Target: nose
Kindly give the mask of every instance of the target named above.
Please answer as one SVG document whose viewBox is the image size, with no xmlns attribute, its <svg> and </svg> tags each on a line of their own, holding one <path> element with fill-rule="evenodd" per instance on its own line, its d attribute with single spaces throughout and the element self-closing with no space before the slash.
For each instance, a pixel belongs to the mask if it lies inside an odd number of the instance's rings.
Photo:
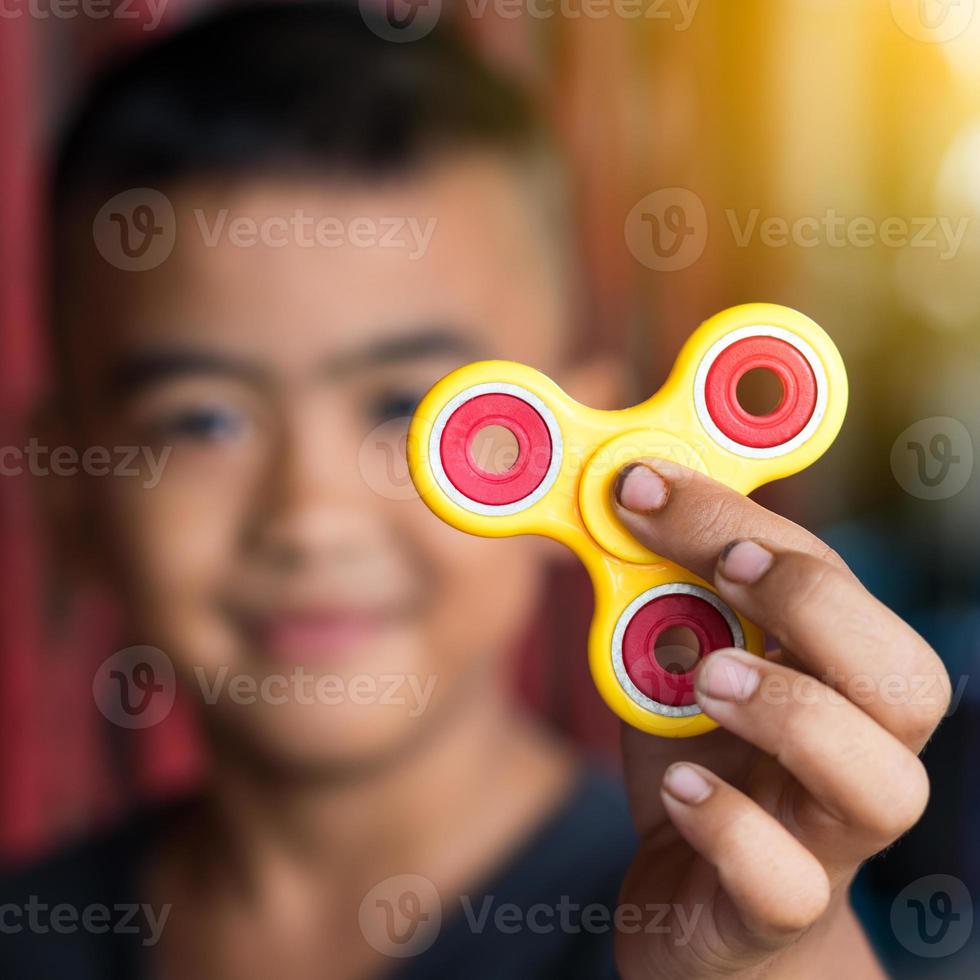
<svg viewBox="0 0 980 980">
<path fill-rule="evenodd" d="M 270 564 L 289 569 L 339 562 L 348 563 L 358 560 L 377 529 L 369 493 L 358 471 L 358 442 L 355 424 L 338 408 L 309 406 L 296 409 L 284 420 L 266 466 L 249 523 L 248 545 Z"/>
</svg>

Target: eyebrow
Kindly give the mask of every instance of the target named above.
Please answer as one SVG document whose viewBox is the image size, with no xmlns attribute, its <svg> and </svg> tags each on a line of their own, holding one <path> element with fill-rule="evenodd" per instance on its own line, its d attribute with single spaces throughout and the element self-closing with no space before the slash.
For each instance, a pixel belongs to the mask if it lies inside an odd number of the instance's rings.
<svg viewBox="0 0 980 980">
<path fill-rule="evenodd" d="M 268 383 L 268 376 L 261 364 L 218 351 L 175 346 L 152 348 L 125 355 L 109 369 L 104 389 L 109 402 L 118 402 L 152 386 L 176 379 L 199 376 L 227 378 L 242 381 L 258 388 Z M 447 328 L 425 328 L 414 333 L 379 339 L 360 348 L 329 356 L 318 368 L 317 374 L 333 379 L 339 379 L 361 370 L 435 356 L 452 356 L 471 359 L 479 355 L 477 345 L 459 333 Z"/>
<path fill-rule="evenodd" d="M 456 356 L 472 359 L 479 356 L 479 350 L 476 344 L 459 333 L 445 328 L 436 328 L 377 340 L 360 349 L 333 356 L 323 365 L 323 372 L 332 377 L 341 377 L 361 369 L 381 366 L 433 356 Z"/>
<path fill-rule="evenodd" d="M 245 381 L 251 384 L 261 384 L 264 373 L 255 366 L 243 360 L 213 351 L 174 347 L 170 348 L 153 348 L 124 355 L 110 369 L 103 389 L 109 401 L 118 402 L 152 386 L 174 379 L 196 376 L 226 377 Z"/>
</svg>

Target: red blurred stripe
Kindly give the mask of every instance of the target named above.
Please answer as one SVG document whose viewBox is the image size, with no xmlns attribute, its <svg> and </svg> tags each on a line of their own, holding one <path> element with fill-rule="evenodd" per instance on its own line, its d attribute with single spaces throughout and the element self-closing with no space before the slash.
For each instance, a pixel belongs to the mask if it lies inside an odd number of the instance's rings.
<svg viewBox="0 0 980 980">
<path fill-rule="evenodd" d="M 0 215 L 0 376 L 0 446 L 22 446 L 26 410 L 36 391 L 40 368 L 36 275 L 38 267 L 35 102 L 37 90 L 35 67 L 36 22 L 28 16 L 5 21 L 0 37 Z M 40 647 L 38 620 L 38 558 L 26 476 L 0 476 L 0 661 L 3 679 L 0 690 L 0 846 L 5 851 L 30 848 L 37 843 L 42 807 L 42 768 L 36 723 L 38 716 L 38 651 Z"/>
</svg>

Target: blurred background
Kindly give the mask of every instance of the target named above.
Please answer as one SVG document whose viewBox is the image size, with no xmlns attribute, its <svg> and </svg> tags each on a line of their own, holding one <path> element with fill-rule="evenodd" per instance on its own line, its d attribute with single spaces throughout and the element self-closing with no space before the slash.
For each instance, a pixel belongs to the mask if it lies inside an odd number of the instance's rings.
<svg viewBox="0 0 980 980">
<path fill-rule="evenodd" d="M 817 531 L 843 553 L 874 592 L 916 626 L 944 656 L 954 682 L 954 709 L 925 755 L 934 780 L 934 798 L 921 826 L 863 872 L 855 897 L 885 961 L 898 976 L 975 977 L 980 973 L 980 944 L 942 926 L 941 909 L 972 918 L 972 896 L 980 895 L 978 687 L 972 676 L 980 657 L 980 478 L 972 469 L 980 432 L 980 22 L 972 0 L 657 0 L 641 4 L 575 0 L 513 5 L 443 0 L 442 16 L 454 18 L 489 60 L 524 79 L 549 109 L 571 161 L 588 282 L 586 310 L 590 342 L 621 351 L 635 367 L 636 401 L 660 385 L 686 336 L 702 319 L 734 303 L 761 300 L 796 306 L 825 327 L 842 350 L 851 381 L 851 404 L 843 432 L 831 452 L 807 472 L 759 493 L 761 501 Z M 57 570 L 46 566 L 28 477 L 3 477 L 0 489 L 0 857 L 33 855 L 147 797 L 170 794 L 195 781 L 200 765 L 194 734 L 182 713 L 142 733 L 110 727 L 89 695 L 96 667 L 113 650 L 113 610 L 97 595 L 51 601 Z M 0 41 L 0 445 L 23 446 L 26 415 L 43 379 L 40 200 L 50 140 L 72 98 L 104 57 L 123 46 L 138 45 L 196 13 L 201 2 L 124 3 L 65 8 L 53 3 L 4 7 Z M 592 594 L 583 572 L 561 569 L 514 681 L 523 696 L 591 754 L 614 761 L 618 728 L 594 692 L 583 656 Z M 909 897 L 941 917 L 921 935 L 907 925 Z"/>
</svg>

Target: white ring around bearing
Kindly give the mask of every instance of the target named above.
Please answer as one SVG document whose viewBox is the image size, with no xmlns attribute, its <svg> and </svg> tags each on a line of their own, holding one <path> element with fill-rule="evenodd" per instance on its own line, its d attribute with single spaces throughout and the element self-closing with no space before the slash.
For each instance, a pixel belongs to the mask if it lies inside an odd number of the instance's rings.
<svg viewBox="0 0 980 980">
<path fill-rule="evenodd" d="M 689 717 L 702 713 L 698 704 L 675 706 L 655 701 L 639 690 L 628 675 L 623 658 L 623 642 L 626 630 L 635 615 L 652 600 L 665 595 L 686 594 L 700 598 L 712 605 L 723 617 L 731 632 L 734 647 L 744 647 L 744 632 L 734 612 L 714 593 L 700 586 L 690 583 L 669 583 L 654 587 L 640 594 L 626 608 L 618 619 L 613 632 L 611 644 L 612 661 L 615 675 L 626 694 L 639 706 L 656 714 L 669 717 Z"/>
<path fill-rule="evenodd" d="M 540 398 L 524 388 L 517 385 L 502 382 L 479 384 L 463 390 L 446 403 L 437 416 L 429 436 L 429 463 L 436 482 L 444 494 L 458 506 L 472 513 L 488 516 L 507 516 L 522 512 L 541 499 L 550 489 L 557 478 L 563 455 L 563 441 L 556 417 Z M 443 433 L 452 414 L 461 406 L 472 399 L 485 394 L 508 394 L 525 402 L 537 411 L 548 429 L 552 443 L 550 464 L 541 482 L 531 493 L 519 500 L 508 504 L 490 505 L 474 501 L 458 490 L 449 478 L 444 469 L 441 456 L 441 442 Z"/>
<path fill-rule="evenodd" d="M 724 448 L 743 457 L 756 458 L 772 458 L 784 455 L 798 448 L 811 438 L 820 424 L 826 412 L 828 399 L 828 389 L 825 369 L 814 349 L 798 335 L 781 327 L 756 325 L 737 329 L 719 340 L 704 354 L 695 376 L 694 387 L 694 399 L 699 420 L 713 440 Z M 816 383 L 816 401 L 812 415 L 802 430 L 790 440 L 773 447 L 750 447 L 739 443 L 723 433 L 714 422 L 707 407 L 705 391 L 708 372 L 720 354 L 734 343 L 747 338 L 756 337 L 771 337 L 785 341 L 798 350 L 806 359 L 814 375 Z"/>
</svg>

